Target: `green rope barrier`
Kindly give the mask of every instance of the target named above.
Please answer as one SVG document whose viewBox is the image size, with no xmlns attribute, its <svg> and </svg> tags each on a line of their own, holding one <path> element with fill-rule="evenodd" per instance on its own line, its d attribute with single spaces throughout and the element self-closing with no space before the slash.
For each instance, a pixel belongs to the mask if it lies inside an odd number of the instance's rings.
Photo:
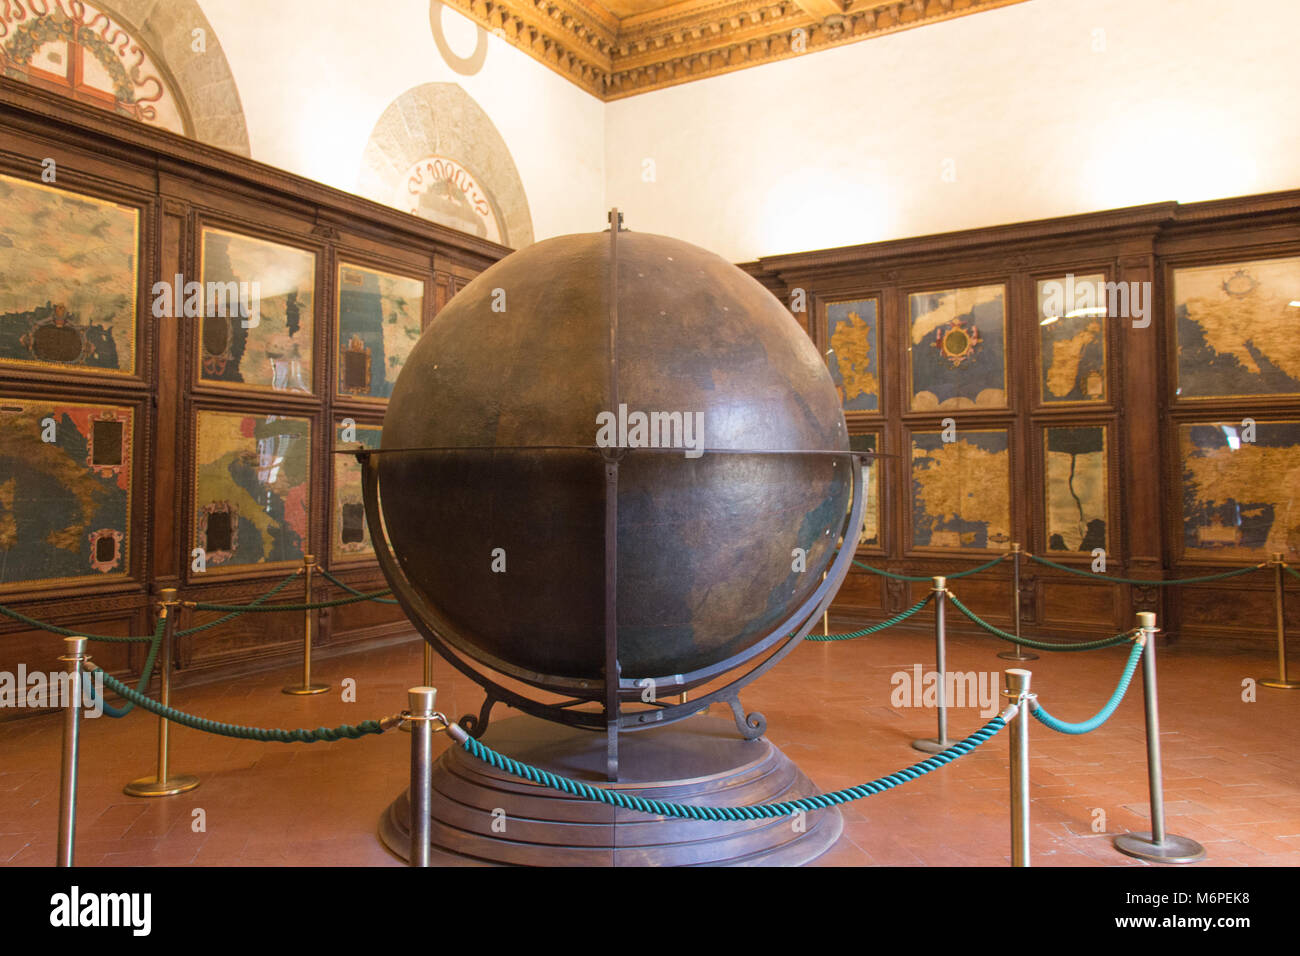
<svg viewBox="0 0 1300 956">
<path fill-rule="evenodd" d="M 141 694 L 149 684 L 162 642 L 165 631 L 166 620 L 160 615 L 152 638 L 152 642 L 135 689 Z M 121 718 L 126 716 L 134 709 L 135 704 L 129 701 L 121 708 L 108 703 L 107 700 L 100 700 L 99 704 L 103 712 L 111 718 Z M 83 671 L 82 675 L 87 695 L 93 703 L 95 699 L 93 683 L 90 673 Z"/>
<path fill-rule="evenodd" d="M 187 636 L 207 630 L 225 623 L 242 615 L 245 611 L 241 609 L 225 615 L 203 624 L 195 626 L 176 632 L 176 637 Z M 252 601 L 250 605 L 259 605 L 282 590 L 298 576 L 300 572 L 295 571 L 290 573 L 287 577 L 269 591 Z"/>
<path fill-rule="evenodd" d="M 320 568 L 320 573 L 328 580 L 337 586 L 354 595 L 360 596 L 364 593 L 340 580 L 334 576 L 326 569 Z M 397 605 L 398 601 L 393 598 L 388 598 L 374 597 L 374 602 L 378 604 Z M 392 593 L 390 591 L 378 593 Z"/>
<path fill-rule="evenodd" d="M 1293 568 L 1289 566 L 1284 564 L 1282 569 L 1293 577 L 1300 581 L 1300 572 L 1298 572 Z"/>
<path fill-rule="evenodd" d="M 505 757 L 469 736 L 462 745 L 467 752 L 488 764 L 514 776 L 591 801 L 660 816 L 697 820 L 734 821 L 776 818 L 802 811 L 812 811 L 860 799 L 889 790 L 929 773 L 971 752 L 998 733 L 1006 725 L 1003 716 L 996 716 L 973 734 L 949 748 L 904 769 L 858 786 L 789 801 L 733 807 L 700 806 L 645 799 L 616 790 L 593 786 Z"/>
<path fill-rule="evenodd" d="M 1078 643 L 1061 643 L 1037 641 L 1023 636 L 1018 637 L 984 621 L 962 603 L 956 596 L 949 592 L 948 599 L 956 608 L 974 623 L 989 633 L 1007 641 L 1040 650 L 1055 651 L 1084 651 L 1119 645 L 1132 639 L 1137 629 L 1108 638 Z"/>
<path fill-rule="evenodd" d="M 918 577 L 903 575 L 872 567 L 854 559 L 853 564 L 858 567 L 878 575 L 896 580 L 918 583 L 932 582 L 933 576 L 924 576 Z M 973 575 L 989 569 L 1004 561 L 1009 556 L 1004 554 L 982 565 L 964 571 L 944 575 L 950 580 L 957 579 Z"/>
<path fill-rule="evenodd" d="M 910 608 L 889 619 L 857 631 L 844 633 L 820 635 L 810 634 L 805 637 L 806 641 L 829 642 L 846 640 L 864 636 L 884 630 L 895 625 L 919 612 L 933 597 L 933 591 Z"/>
<path fill-rule="evenodd" d="M 1036 719 L 1051 729 L 1062 734 L 1077 735 L 1087 734 L 1097 729 L 1110 719 L 1125 695 L 1144 649 L 1144 642 L 1135 641 L 1124 670 L 1117 686 L 1111 697 L 1097 714 L 1085 721 L 1074 723 L 1063 721 L 1053 716 L 1035 700 L 1031 700 L 1031 712 Z"/>
<path fill-rule="evenodd" d="M 1260 564 L 1219 574 L 1177 579 L 1153 580 L 1136 579 L 1114 576 L 1077 569 L 1034 555 L 1026 553 L 1031 560 L 1056 569 L 1088 578 L 1107 580 L 1112 582 L 1144 586 L 1164 586 L 1224 580 L 1262 569 L 1267 564 Z"/>
<path fill-rule="evenodd" d="M 306 603 L 263 605 L 230 605 L 203 603 L 197 603 L 193 606 L 198 610 L 217 611 L 262 612 L 302 611 L 341 606 L 373 599 L 392 592 L 386 590 L 370 594 L 362 594 L 326 601 Z"/>
<path fill-rule="evenodd" d="M 153 636 L 121 636 L 101 635 L 73 630 L 52 625 L 36 620 L 0 604 L 0 613 L 35 628 L 66 637 L 75 637 L 84 638 L 91 641 L 107 643 L 141 643 L 154 640 Z"/>
<path fill-rule="evenodd" d="M 356 725 L 343 724 L 335 728 L 297 729 L 292 730 L 257 728 L 223 723 L 188 714 L 167 706 L 125 685 L 97 667 L 92 668 L 102 674 L 105 685 L 119 695 L 164 719 L 208 733 L 235 738 L 287 743 L 296 742 L 310 743 L 343 739 L 358 739 L 364 735 L 384 733 L 385 729 L 379 721 L 368 720 Z"/>
</svg>

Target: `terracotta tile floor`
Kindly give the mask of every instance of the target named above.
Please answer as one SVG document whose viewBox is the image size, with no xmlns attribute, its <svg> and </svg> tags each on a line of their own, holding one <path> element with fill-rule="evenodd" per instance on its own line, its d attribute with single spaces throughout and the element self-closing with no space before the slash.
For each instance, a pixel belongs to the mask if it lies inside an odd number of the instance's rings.
<svg viewBox="0 0 1300 956">
<path fill-rule="evenodd" d="M 157 721 L 139 711 L 120 722 L 106 718 L 85 722 L 76 860 L 81 865 L 399 865 L 375 836 L 380 813 L 406 784 L 409 737 L 398 733 L 334 743 L 285 745 L 225 739 L 178 727 L 172 730 L 172 769 L 201 776 L 198 790 L 171 798 L 144 800 L 123 796 L 122 784 L 153 771 Z M 1242 702 L 1242 678 L 1272 676 L 1267 649 L 1244 651 L 1181 645 L 1159 651 L 1168 830 L 1203 842 L 1211 865 L 1300 865 L 1300 693 L 1258 688 L 1256 703 Z M 894 631 L 859 640 L 800 647 L 744 695 L 746 707 L 766 713 L 770 735 L 821 788 L 835 789 L 894 771 L 920 758 L 909 742 L 934 733 L 934 710 L 891 707 L 891 674 L 932 664 L 932 644 L 923 634 Z M 1140 678 L 1111 722 L 1093 735 L 1061 736 L 1034 722 L 1031 729 L 1032 859 L 1036 866 L 1145 866 L 1112 850 L 1109 834 L 1149 827 Z M 1001 866 L 1009 863 L 1006 732 L 979 751 L 917 782 L 845 807 L 845 832 L 839 843 L 817 862 L 826 866 Z M 268 672 L 231 683 L 180 688 L 173 702 L 183 709 L 215 719 L 262 726 L 313 727 L 374 718 L 401 708 L 407 687 L 420 681 L 421 645 L 413 641 L 320 662 L 315 675 L 335 685 L 332 693 L 310 698 L 288 697 L 278 691 L 296 672 Z M 0 864 L 48 866 L 54 859 L 62 719 L 55 715 L 0 724 Z M 1090 716 L 1108 697 L 1123 667 L 1124 649 L 1047 656 L 1032 663 L 1033 686 L 1052 713 L 1070 721 Z M 993 656 L 1004 646 L 984 637 L 956 634 L 949 641 L 949 669 L 998 671 L 1009 665 Z M 440 708 L 453 716 L 478 709 L 479 693 L 439 661 Z M 976 708 L 950 710 L 950 732 L 960 737 L 984 723 Z M 357 681 L 357 703 L 343 703 L 337 687 L 348 676 Z M 204 810 L 206 830 L 195 833 L 195 810 Z"/>
</svg>

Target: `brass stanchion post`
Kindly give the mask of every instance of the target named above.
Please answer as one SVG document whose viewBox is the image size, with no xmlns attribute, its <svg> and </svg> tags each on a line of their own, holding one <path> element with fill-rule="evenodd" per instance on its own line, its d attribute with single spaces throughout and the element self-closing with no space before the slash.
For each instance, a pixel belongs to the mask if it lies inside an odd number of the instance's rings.
<svg viewBox="0 0 1300 956">
<path fill-rule="evenodd" d="M 823 613 L 822 624 L 822 629 L 823 636 L 829 636 L 829 604 L 827 608 Z M 825 582 L 827 575 L 825 571 L 822 577 Z"/>
<path fill-rule="evenodd" d="M 1205 857 L 1205 849 L 1197 842 L 1188 838 L 1166 833 L 1165 828 L 1161 750 L 1156 675 L 1156 615 L 1151 612 L 1139 612 L 1137 616 L 1141 634 L 1138 639 L 1145 642 L 1142 662 L 1150 809 L 1152 828 L 1150 832 L 1130 833 L 1117 836 L 1113 842 L 1116 849 L 1125 854 L 1152 862 L 1177 863 L 1197 862 Z"/>
<path fill-rule="evenodd" d="M 408 689 L 408 713 L 411 743 L 410 781 L 408 795 L 410 844 L 409 865 L 413 867 L 428 867 L 430 860 L 431 836 L 432 739 L 436 688 L 427 686 Z"/>
<path fill-rule="evenodd" d="M 127 795 L 139 797 L 157 797 L 173 795 L 195 789 L 199 784 L 199 779 L 192 775 L 170 775 L 169 764 L 169 722 L 160 715 L 158 738 L 158 764 L 156 774 L 152 777 L 142 777 L 127 784 L 123 790 Z M 173 642 L 179 605 L 177 588 L 162 588 L 160 594 L 160 616 L 165 622 L 158 658 L 160 685 L 159 701 L 165 706 L 170 706 L 171 675 L 173 659 Z"/>
<path fill-rule="evenodd" d="M 1283 552 L 1273 553 L 1272 559 L 1275 569 L 1275 604 L 1278 665 L 1278 677 L 1274 679 L 1263 679 L 1258 682 L 1263 686 L 1278 689 L 1300 689 L 1300 681 L 1288 680 L 1287 656 L 1285 626 L 1284 603 L 1285 598 L 1283 571 L 1285 565 Z"/>
<path fill-rule="evenodd" d="M 1012 605 L 1014 628 L 1014 633 L 1017 639 L 1021 636 L 1021 562 L 1022 549 L 1019 542 L 1013 542 L 1012 547 L 1013 570 Z M 1022 662 L 1030 661 L 1038 659 L 1039 655 L 1025 649 L 1017 642 L 1013 650 L 1000 652 L 996 655 L 1001 659 Z"/>
<path fill-rule="evenodd" d="M 1010 818 L 1013 867 L 1030 867 L 1029 845 L 1030 841 L 1029 752 L 1029 704 L 1031 671 L 1015 668 L 1004 671 L 1004 690 L 1002 696 L 1009 699 L 1016 710 L 1009 720 L 1011 736 L 1010 749 Z"/>
<path fill-rule="evenodd" d="M 293 695 L 312 695 L 326 692 L 331 685 L 311 682 L 311 659 L 313 632 L 316 610 L 309 607 L 304 611 L 304 636 L 303 679 L 301 683 L 284 687 L 282 693 Z M 304 554 L 303 559 L 304 563 L 305 595 L 304 604 L 312 604 L 313 573 L 317 566 L 313 554 Z"/>
<path fill-rule="evenodd" d="M 921 739 L 913 741 L 912 748 L 928 753 L 937 753 L 951 747 L 955 742 L 949 739 L 947 733 L 946 700 L 946 657 L 945 636 L 946 578 L 942 576 L 934 576 L 932 590 L 934 594 L 936 655 L 937 661 L 937 737 L 933 739 Z"/>
<path fill-rule="evenodd" d="M 82 701 L 82 669 L 85 658 L 86 638 L 68 637 L 64 641 L 67 653 L 58 660 L 69 663 L 69 677 L 66 694 L 60 793 L 60 815 L 56 867 L 71 867 L 74 863 L 81 705 Z"/>
</svg>

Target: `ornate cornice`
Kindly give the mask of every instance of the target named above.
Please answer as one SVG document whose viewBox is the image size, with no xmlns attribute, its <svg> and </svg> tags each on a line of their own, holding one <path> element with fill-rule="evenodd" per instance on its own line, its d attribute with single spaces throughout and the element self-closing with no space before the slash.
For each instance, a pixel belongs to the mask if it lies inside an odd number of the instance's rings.
<svg viewBox="0 0 1300 956">
<path fill-rule="evenodd" d="M 620 19 L 594 0 L 446 0 L 447 4 L 605 102 L 985 10 L 1021 3 L 1025 0 L 684 0 Z"/>
</svg>

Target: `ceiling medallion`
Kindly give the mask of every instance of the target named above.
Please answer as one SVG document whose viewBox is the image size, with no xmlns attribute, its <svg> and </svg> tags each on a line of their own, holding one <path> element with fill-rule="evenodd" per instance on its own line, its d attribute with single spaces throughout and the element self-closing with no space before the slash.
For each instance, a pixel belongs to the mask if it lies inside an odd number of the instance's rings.
<svg viewBox="0 0 1300 956">
<path fill-rule="evenodd" d="M 958 367 L 968 359 L 973 357 L 977 349 L 982 343 L 978 327 L 972 322 L 967 324 L 961 318 L 957 318 L 936 330 L 931 345 L 939 349 L 941 355 L 954 367 Z"/>
</svg>

